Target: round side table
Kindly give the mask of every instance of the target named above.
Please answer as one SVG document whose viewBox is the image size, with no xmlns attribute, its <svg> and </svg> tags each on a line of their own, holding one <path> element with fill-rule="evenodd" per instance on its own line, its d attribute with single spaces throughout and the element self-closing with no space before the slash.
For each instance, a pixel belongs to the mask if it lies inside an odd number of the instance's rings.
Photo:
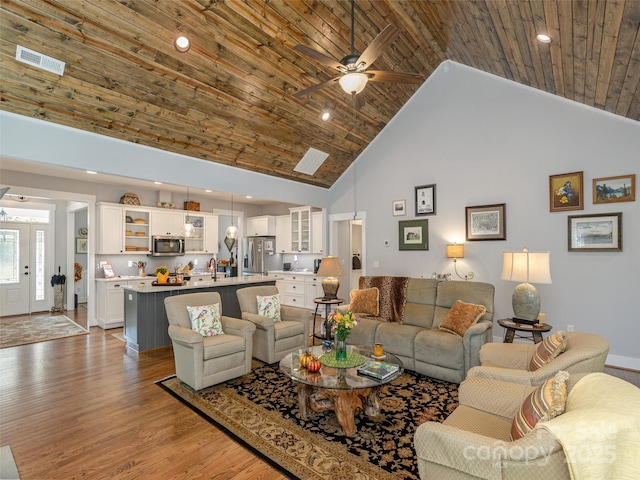
<svg viewBox="0 0 640 480">
<path fill-rule="evenodd" d="M 531 340 L 536 344 L 544 340 L 542 334 L 551 331 L 553 327 L 546 323 L 541 326 L 518 323 L 510 318 L 498 320 L 498 324 L 504 328 L 505 328 L 504 343 L 513 343 L 514 337 L 522 338 Z M 523 332 L 530 333 L 532 337 L 517 334 L 516 332 Z"/>
<path fill-rule="evenodd" d="M 342 304 L 345 300 L 338 298 L 325 300 L 322 296 L 313 300 L 316 305 L 314 316 L 313 333 L 313 337 L 322 340 L 332 340 L 331 330 L 329 322 L 329 317 L 332 305 L 338 305 Z M 325 334 L 316 333 L 316 321 L 318 310 L 321 305 L 325 305 Z"/>
</svg>

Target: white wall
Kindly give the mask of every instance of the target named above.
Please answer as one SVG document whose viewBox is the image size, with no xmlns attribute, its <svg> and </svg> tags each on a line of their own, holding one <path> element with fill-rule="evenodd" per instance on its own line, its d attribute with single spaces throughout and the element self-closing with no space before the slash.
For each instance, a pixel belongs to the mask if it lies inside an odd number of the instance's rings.
<svg viewBox="0 0 640 480">
<path fill-rule="evenodd" d="M 475 271 L 476 279 L 496 285 L 496 319 L 512 316 L 511 294 L 516 284 L 500 280 L 502 251 L 528 248 L 532 251 L 551 251 L 552 284 L 538 286 L 547 320 L 557 329 L 566 329 L 570 323 L 578 330 L 606 335 L 611 344 L 609 363 L 640 370 L 640 201 L 594 206 L 591 192 L 592 178 L 636 173 L 640 182 L 640 124 L 452 62 L 444 62 L 330 190 L 331 215 L 354 211 L 353 175 L 356 170 L 356 209 L 366 211 L 366 261 L 368 274 L 430 276 L 434 271 L 453 274 L 453 264 L 445 258 L 445 244 L 455 241 L 465 242 L 465 206 L 506 203 L 507 241 L 466 242 L 465 257 L 457 263 L 459 272 Z M 623 253 L 571 253 L 567 251 L 567 217 L 571 214 L 623 212 Z M 549 175 L 584 171 L 585 210 L 556 213 L 549 212 Z M 426 217 L 429 222 L 429 251 L 398 251 L 398 221 Z M 414 186 L 436 183 L 437 215 L 415 218 Z M 407 199 L 407 216 L 392 217 L 391 202 L 400 199 Z M 382 245 L 385 239 L 391 240 L 389 248 Z M 500 326 L 493 333 L 501 336 Z M 380 268 L 372 268 L 376 260 Z"/>
</svg>

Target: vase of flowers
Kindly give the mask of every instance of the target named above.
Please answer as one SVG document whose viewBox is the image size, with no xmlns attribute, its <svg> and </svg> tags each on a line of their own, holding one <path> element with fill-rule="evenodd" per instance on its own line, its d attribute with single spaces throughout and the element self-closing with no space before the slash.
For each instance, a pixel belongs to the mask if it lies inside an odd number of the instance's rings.
<svg viewBox="0 0 640 480">
<path fill-rule="evenodd" d="M 335 311 L 330 314 L 329 319 L 336 340 L 335 344 L 336 348 L 336 360 L 347 360 L 346 340 L 350 333 L 352 328 L 358 323 L 359 319 L 353 312 L 349 311 L 342 313 L 338 311 Z"/>
<path fill-rule="evenodd" d="M 156 267 L 155 272 L 157 278 L 157 282 L 161 284 L 167 283 L 169 275 L 169 271 L 167 267 L 165 266 L 160 266 Z"/>
</svg>

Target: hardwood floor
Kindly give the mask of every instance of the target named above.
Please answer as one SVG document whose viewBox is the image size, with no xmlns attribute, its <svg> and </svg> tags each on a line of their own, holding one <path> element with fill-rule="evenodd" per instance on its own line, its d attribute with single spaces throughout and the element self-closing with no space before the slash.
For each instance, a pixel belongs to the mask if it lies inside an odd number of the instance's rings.
<svg viewBox="0 0 640 480">
<path fill-rule="evenodd" d="M 159 388 L 154 382 L 175 373 L 171 346 L 139 355 L 126 349 L 124 343 L 111 335 L 122 330 L 105 330 L 92 326 L 90 335 L 72 337 L 0 350 L 0 436 L 2 445 L 10 445 L 22 480 L 61 479 L 260 479 L 267 480 L 288 478 Z M 82 314 L 82 309 L 66 313 L 72 319 Z"/>
</svg>

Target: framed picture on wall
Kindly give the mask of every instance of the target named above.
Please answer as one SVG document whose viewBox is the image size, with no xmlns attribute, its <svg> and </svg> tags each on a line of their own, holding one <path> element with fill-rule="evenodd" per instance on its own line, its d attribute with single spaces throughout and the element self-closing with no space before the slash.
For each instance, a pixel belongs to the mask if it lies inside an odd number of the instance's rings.
<svg viewBox="0 0 640 480">
<path fill-rule="evenodd" d="M 405 216 L 406 214 L 406 200 L 394 200 L 392 203 L 392 210 L 393 216 Z"/>
<path fill-rule="evenodd" d="M 428 220 L 417 220 L 399 221 L 399 250 L 428 250 Z"/>
<path fill-rule="evenodd" d="M 84 254 L 88 253 L 88 239 L 86 238 L 76 238 L 76 253 L 79 254 Z"/>
<path fill-rule="evenodd" d="M 565 174 L 553 175 L 549 177 L 550 212 L 574 210 L 584 210 L 583 193 L 583 172 L 574 172 Z"/>
<path fill-rule="evenodd" d="M 627 175 L 593 179 L 593 204 L 635 201 L 635 174 Z"/>
<path fill-rule="evenodd" d="M 506 204 L 495 204 L 490 205 L 466 207 L 466 241 L 493 240 L 506 240 Z"/>
<path fill-rule="evenodd" d="M 575 252 L 579 251 L 586 252 L 613 252 L 622 251 L 622 212 L 615 213 L 597 214 L 568 216 L 568 251 Z"/>
<path fill-rule="evenodd" d="M 415 214 L 416 216 L 436 214 L 436 187 L 435 183 L 430 185 L 424 185 L 415 187 Z"/>
</svg>

